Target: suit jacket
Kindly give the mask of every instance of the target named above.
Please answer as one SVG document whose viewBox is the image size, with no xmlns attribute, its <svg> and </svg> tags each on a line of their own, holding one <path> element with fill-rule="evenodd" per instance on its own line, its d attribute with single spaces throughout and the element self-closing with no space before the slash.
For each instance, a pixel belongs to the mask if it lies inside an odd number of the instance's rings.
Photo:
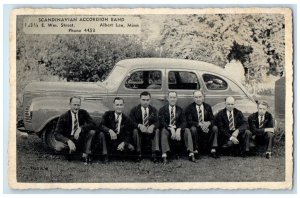
<svg viewBox="0 0 300 198">
<path fill-rule="evenodd" d="M 158 116 L 159 124 L 159 128 L 161 129 L 163 128 L 168 129 L 170 122 L 169 104 L 168 104 L 164 106 L 159 110 Z M 176 105 L 176 115 L 175 113 L 176 127 L 179 128 L 184 129 L 186 126 L 185 118 L 184 113 L 181 107 L 180 107 Z"/>
<path fill-rule="evenodd" d="M 143 122 L 143 117 L 141 107 L 141 105 L 139 105 L 137 106 L 132 108 L 132 109 L 129 116 L 133 124 L 134 128 L 138 128 L 138 124 L 142 124 Z M 158 119 L 157 115 L 157 111 L 153 106 L 149 105 L 149 122 L 149 126 L 153 124 L 157 127 L 157 123 Z"/>
<path fill-rule="evenodd" d="M 219 111 L 219 112 L 216 117 L 215 123 L 218 127 L 220 133 L 224 136 L 228 138 L 230 138 L 232 134 L 232 131 L 230 131 L 229 126 L 229 122 L 226 110 L 226 108 L 222 109 L 224 110 Z M 234 119 L 235 129 L 239 129 L 239 131 L 242 131 L 246 129 L 245 119 L 241 111 L 235 108 L 233 109 Z"/>
<path fill-rule="evenodd" d="M 56 140 L 66 143 L 71 138 L 72 126 L 72 119 L 71 110 L 68 110 L 68 111 L 60 116 L 54 133 Z M 78 119 L 79 125 L 81 128 L 82 132 L 85 132 L 90 130 L 95 129 L 95 124 L 94 122 L 87 111 L 82 109 L 81 108 L 78 112 Z"/>
<path fill-rule="evenodd" d="M 130 119 L 122 113 L 122 118 L 121 122 L 120 131 L 118 135 L 117 133 L 117 141 L 121 143 L 121 142 L 125 142 L 125 144 L 130 143 L 131 143 L 132 137 L 133 124 L 132 123 Z M 105 112 L 102 118 L 102 121 L 100 126 L 100 130 L 109 135 L 109 131 L 110 129 L 114 130 L 115 128 L 116 123 L 115 122 L 115 111 L 109 111 Z"/>
<path fill-rule="evenodd" d="M 272 128 L 274 127 L 274 123 L 272 115 L 268 112 L 265 113 L 264 123 L 262 128 L 259 128 L 259 125 L 258 112 L 252 114 L 248 117 L 248 121 L 250 130 L 253 134 L 254 135 L 263 135 L 264 133 L 264 128 Z"/>
<path fill-rule="evenodd" d="M 198 117 L 198 112 L 196 107 L 196 103 L 194 102 L 187 107 L 185 113 L 187 125 L 189 128 L 193 126 L 197 127 L 199 122 Z M 205 103 L 203 103 L 204 122 L 205 121 L 210 121 L 211 123 L 210 127 L 211 126 L 213 126 L 214 118 L 211 106 L 209 104 Z"/>
</svg>

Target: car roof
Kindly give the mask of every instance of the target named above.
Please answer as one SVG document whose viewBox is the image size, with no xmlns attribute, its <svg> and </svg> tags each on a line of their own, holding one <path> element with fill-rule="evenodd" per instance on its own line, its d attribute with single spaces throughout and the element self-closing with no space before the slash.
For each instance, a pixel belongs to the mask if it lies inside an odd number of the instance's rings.
<svg viewBox="0 0 300 198">
<path fill-rule="evenodd" d="M 167 58 L 137 58 L 133 59 L 127 59 L 119 61 L 116 65 L 117 66 L 123 67 L 129 70 L 136 68 L 141 68 L 164 69 L 178 69 L 183 68 L 195 70 L 201 70 L 215 73 L 220 74 L 227 76 L 229 75 L 224 69 L 216 65 L 202 61 L 190 60 L 185 59 Z"/>
</svg>

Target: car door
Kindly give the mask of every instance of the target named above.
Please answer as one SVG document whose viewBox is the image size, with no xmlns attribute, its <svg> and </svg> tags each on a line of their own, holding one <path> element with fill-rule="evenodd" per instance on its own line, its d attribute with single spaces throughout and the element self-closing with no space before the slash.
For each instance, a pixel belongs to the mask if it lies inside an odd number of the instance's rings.
<svg viewBox="0 0 300 198">
<path fill-rule="evenodd" d="M 138 69 L 135 69 L 129 72 L 127 76 L 123 81 L 118 90 L 118 96 L 123 97 L 125 101 L 125 107 L 124 111 L 128 116 L 130 111 L 136 105 L 140 104 L 139 98 L 141 93 L 145 91 L 149 92 L 151 95 L 151 105 L 153 106 L 158 110 L 166 103 L 166 99 L 165 80 L 164 76 L 165 76 L 165 69 L 147 69 L 142 68 Z"/>
<path fill-rule="evenodd" d="M 191 103 L 193 102 L 193 93 L 195 90 L 199 90 L 201 88 L 199 79 L 197 74 L 194 70 L 182 69 L 168 69 L 166 70 L 167 76 L 167 92 L 174 91 L 177 93 L 178 98 L 177 105 L 178 105 L 184 109 Z"/>
</svg>

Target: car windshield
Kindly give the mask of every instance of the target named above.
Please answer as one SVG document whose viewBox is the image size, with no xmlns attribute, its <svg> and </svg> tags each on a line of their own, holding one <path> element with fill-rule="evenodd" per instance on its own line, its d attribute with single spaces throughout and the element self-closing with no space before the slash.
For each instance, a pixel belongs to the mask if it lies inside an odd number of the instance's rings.
<svg viewBox="0 0 300 198">
<path fill-rule="evenodd" d="M 123 79 L 124 75 L 125 73 L 126 75 L 127 69 L 121 66 L 116 65 L 112 71 L 109 75 L 103 82 L 104 85 L 105 83 L 106 88 L 109 89 L 115 88 L 115 87 L 119 86 L 119 85 Z"/>
</svg>

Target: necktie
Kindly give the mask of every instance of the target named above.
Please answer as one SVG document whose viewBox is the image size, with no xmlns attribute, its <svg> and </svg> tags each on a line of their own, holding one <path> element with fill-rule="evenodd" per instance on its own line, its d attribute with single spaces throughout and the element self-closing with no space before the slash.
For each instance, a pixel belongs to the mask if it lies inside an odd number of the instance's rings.
<svg viewBox="0 0 300 198">
<path fill-rule="evenodd" d="M 143 118 L 144 122 L 144 124 L 147 128 L 149 124 L 149 117 L 147 112 L 147 108 L 144 108 L 144 120 Z"/>
<path fill-rule="evenodd" d="M 265 125 L 264 124 L 263 116 L 260 116 L 260 119 L 259 128 L 261 128 Z"/>
<path fill-rule="evenodd" d="M 78 129 L 78 125 L 77 114 L 74 114 L 74 118 L 73 129 L 72 135 L 74 135 L 74 134 L 77 130 Z"/>
<path fill-rule="evenodd" d="M 202 106 L 198 105 L 198 119 L 200 124 L 203 120 L 202 119 L 202 112 L 201 107 Z"/>
<path fill-rule="evenodd" d="M 174 110 L 174 106 L 172 106 L 171 109 L 171 123 L 170 121 L 171 125 L 175 125 L 176 122 L 175 117 Z"/>
<path fill-rule="evenodd" d="M 229 113 L 229 127 L 232 132 L 234 129 L 235 129 L 233 121 L 233 117 L 232 112 L 231 110 Z"/>
<path fill-rule="evenodd" d="M 115 120 L 115 130 L 114 130 L 118 135 L 119 131 L 119 124 L 120 114 L 117 114 L 117 116 Z"/>
</svg>

